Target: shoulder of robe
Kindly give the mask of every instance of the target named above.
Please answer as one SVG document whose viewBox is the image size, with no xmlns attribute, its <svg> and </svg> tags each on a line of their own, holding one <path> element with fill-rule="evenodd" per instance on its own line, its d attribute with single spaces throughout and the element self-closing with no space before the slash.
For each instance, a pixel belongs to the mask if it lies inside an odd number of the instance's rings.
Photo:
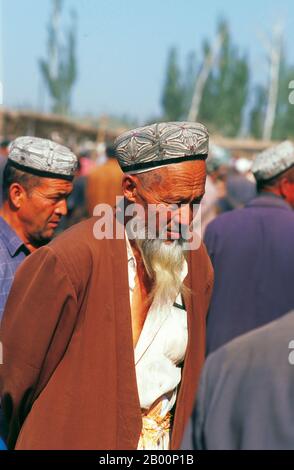
<svg viewBox="0 0 294 470">
<path fill-rule="evenodd" d="M 88 276 L 91 271 L 94 262 L 98 262 L 101 258 L 109 253 L 109 243 L 113 240 L 97 240 L 94 235 L 94 227 L 97 217 L 93 217 L 73 226 L 58 236 L 51 242 L 47 246 L 52 254 L 57 257 L 62 264 L 64 268 L 69 274 L 71 276 L 77 273 L 77 277 L 80 278 Z"/>
</svg>

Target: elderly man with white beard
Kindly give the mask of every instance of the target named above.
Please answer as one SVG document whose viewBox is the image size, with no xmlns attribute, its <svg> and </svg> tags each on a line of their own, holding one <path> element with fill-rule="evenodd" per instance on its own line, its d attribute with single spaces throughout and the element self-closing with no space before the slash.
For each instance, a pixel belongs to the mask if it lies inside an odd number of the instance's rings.
<svg viewBox="0 0 294 470">
<path fill-rule="evenodd" d="M 96 216 L 72 228 L 28 258 L 18 271 L 8 302 L 0 332 L 0 340 L 3 346 L 3 363 L 0 367 L 0 394 L 7 422 L 9 448 L 19 449 L 149 449 L 166 450 L 179 448 L 185 426 L 191 412 L 205 350 L 205 320 L 213 283 L 213 272 L 206 250 L 193 231 L 193 217 L 204 192 L 206 174 L 205 166 L 208 150 L 208 132 L 201 123 L 157 123 L 124 133 L 116 141 L 117 156 L 124 175 L 122 183 L 124 199 L 112 215 L 101 222 L 101 207 L 94 210 Z M 102 230 L 109 221 L 116 230 Z"/>
</svg>

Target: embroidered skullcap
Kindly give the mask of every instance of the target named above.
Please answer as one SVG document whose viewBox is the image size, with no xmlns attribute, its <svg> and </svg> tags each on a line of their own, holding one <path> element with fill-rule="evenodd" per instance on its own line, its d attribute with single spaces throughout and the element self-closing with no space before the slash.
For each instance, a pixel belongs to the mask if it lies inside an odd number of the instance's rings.
<svg viewBox="0 0 294 470">
<path fill-rule="evenodd" d="M 280 144 L 274 147 L 268 149 L 257 155 L 253 163 L 252 167 L 252 171 L 257 181 L 258 180 L 268 180 L 273 178 L 279 175 L 289 169 L 294 165 L 294 145 L 289 141 L 285 141 Z"/>
<path fill-rule="evenodd" d="M 72 180 L 74 176 L 77 165 L 77 156 L 66 147 L 47 139 L 34 137 L 24 136 L 15 139 L 10 145 L 8 159 L 8 163 L 12 166 L 23 171 L 39 176 Z"/>
<path fill-rule="evenodd" d="M 206 164 L 208 172 L 212 172 L 218 170 L 221 166 L 230 167 L 232 162 L 232 158 L 231 154 L 229 150 L 222 147 L 213 143 L 210 143 L 209 148 L 209 155 Z"/>
<path fill-rule="evenodd" d="M 209 136 L 206 127 L 200 123 L 184 122 L 168 122 L 166 123 L 157 123 L 125 132 L 116 139 L 115 146 L 118 161 L 123 172 L 133 174 L 147 171 L 170 164 L 195 160 L 206 160 L 208 153 Z"/>
</svg>

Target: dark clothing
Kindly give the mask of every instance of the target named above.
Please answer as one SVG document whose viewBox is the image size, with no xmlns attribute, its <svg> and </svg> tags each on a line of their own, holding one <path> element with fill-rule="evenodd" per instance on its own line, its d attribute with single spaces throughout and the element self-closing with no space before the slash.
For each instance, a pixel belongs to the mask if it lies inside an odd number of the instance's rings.
<svg viewBox="0 0 294 470">
<path fill-rule="evenodd" d="M 137 448 L 142 425 L 142 418 L 136 380 L 128 274 L 127 251 L 125 239 L 95 239 L 94 234 L 97 218 L 92 218 L 69 229 L 48 245 L 39 249 L 24 261 L 17 272 L 1 324 L 0 334 L 5 360 L 0 369 L 0 394 L 8 428 L 8 444 L 10 448 L 23 449 L 102 449 L 133 450 Z M 188 274 L 184 282 L 190 290 L 184 293 L 188 327 L 188 344 L 176 404 L 171 439 L 171 449 L 177 449 L 180 445 L 185 427 L 192 410 L 200 372 L 204 360 L 206 315 L 213 283 L 213 270 L 203 243 L 198 249 L 188 253 Z"/>
<path fill-rule="evenodd" d="M 234 450 L 294 450 L 294 359 L 293 355 L 294 323 L 294 310 L 287 315 L 261 328 L 233 340 L 208 357 L 202 373 L 196 407 L 190 425 L 185 434 L 181 449 Z"/>
<path fill-rule="evenodd" d="M 215 272 L 215 281 L 212 299 L 208 315 L 207 334 L 207 354 L 235 337 L 265 324 L 279 317 L 294 308 L 294 212 L 291 208 L 283 199 L 276 196 L 263 194 L 253 200 L 244 208 L 235 210 L 221 215 L 208 225 L 205 236 L 205 241 Z"/>
<path fill-rule="evenodd" d="M 17 268 L 29 253 L 23 242 L 19 238 L 12 228 L 8 225 L 4 219 L 0 216 L 0 322 L 1 320 L 6 302 L 14 277 Z"/>
</svg>

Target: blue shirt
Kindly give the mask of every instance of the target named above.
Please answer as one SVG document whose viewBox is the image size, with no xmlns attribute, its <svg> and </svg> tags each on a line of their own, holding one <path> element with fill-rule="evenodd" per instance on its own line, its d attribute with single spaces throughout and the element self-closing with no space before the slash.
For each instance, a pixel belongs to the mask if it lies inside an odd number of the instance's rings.
<svg viewBox="0 0 294 470">
<path fill-rule="evenodd" d="M 0 322 L 2 317 L 7 298 L 13 281 L 16 270 L 19 265 L 29 253 L 29 251 L 14 231 L 1 216 L 0 219 Z"/>
</svg>

